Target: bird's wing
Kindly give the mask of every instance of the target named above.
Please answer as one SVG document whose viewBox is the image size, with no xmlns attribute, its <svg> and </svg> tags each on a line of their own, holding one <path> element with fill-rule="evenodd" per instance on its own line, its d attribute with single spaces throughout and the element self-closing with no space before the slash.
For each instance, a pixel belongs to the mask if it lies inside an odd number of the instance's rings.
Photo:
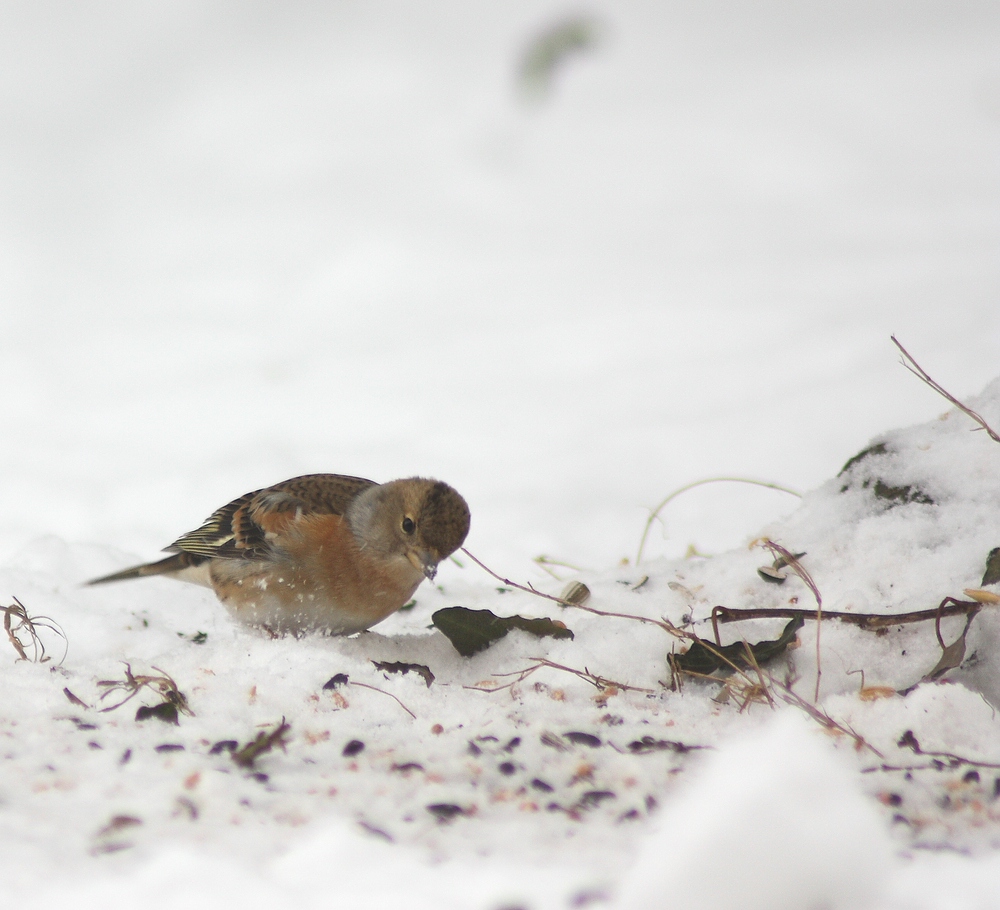
<svg viewBox="0 0 1000 910">
<path fill-rule="evenodd" d="M 264 489 L 248 493 L 215 511 L 201 527 L 182 536 L 165 549 L 169 552 L 185 552 L 205 557 L 247 559 L 266 557 L 275 549 L 274 540 L 294 522 L 306 515 L 323 514 L 343 515 L 355 495 L 375 483 L 364 478 L 332 474 L 315 474 L 295 477 Z"/>
</svg>

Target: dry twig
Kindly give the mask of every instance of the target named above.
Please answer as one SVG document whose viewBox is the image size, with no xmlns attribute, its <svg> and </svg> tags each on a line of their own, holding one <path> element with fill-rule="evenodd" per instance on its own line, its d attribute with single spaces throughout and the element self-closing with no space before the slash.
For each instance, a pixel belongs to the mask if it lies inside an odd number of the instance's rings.
<svg viewBox="0 0 1000 910">
<path fill-rule="evenodd" d="M 896 745 L 900 747 L 910 748 L 915 754 L 933 759 L 931 764 L 922 766 L 892 766 L 885 764 L 878 766 L 862 769 L 862 773 L 870 773 L 876 771 L 940 770 L 945 767 L 954 768 L 963 765 L 992 769 L 1000 769 L 1000 763 L 990 762 L 972 759 L 952 753 L 941 751 L 923 750 L 912 730 L 906 730 Z"/>
<path fill-rule="evenodd" d="M 462 551 L 480 567 L 496 580 L 508 586 L 543 598 L 557 603 L 561 606 L 583 610 L 593 614 L 607 617 L 627 619 L 638 622 L 657 626 L 674 635 L 680 635 L 679 629 L 665 619 L 659 620 L 632 614 L 604 611 L 539 591 L 530 585 L 522 585 L 500 575 L 488 567 L 468 550 L 463 547 Z"/>
<path fill-rule="evenodd" d="M 563 606 L 578 606 L 575 604 L 562 598 L 539 591 L 531 585 L 522 585 L 500 575 L 487 566 L 467 549 L 463 547 L 462 551 L 480 567 L 496 580 L 507 586 L 550 600 Z"/>
<path fill-rule="evenodd" d="M 768 703 L 773 709 L 774 702 L 763 673 L 760 667 L 753 649 L 744 641 L 747 659 L 757 676 L 758 680 L 757 686 L 751 690 L 751 695 L 755 694 L 764 694 Z M 744 709 L 749 701 L 749 697 L 741 708 L 741 713 Z"/>
<path fill-rule="evenodd" d="M 821 677 L 822 673 L 821 659 L 822 598 L 817 586 L 811 576 L 798 560 L 795 555 L 782 546 L 768 539 L 764 539 L 761 543 L 777 557 L 783 559 L 785 564 L 796 573 L 811 591 L 817 604 L 816 615 L 817 624 L 816 635 L 816 659 L 817 665 L 814 695 L 814 702 L 818 702 Z"/>
<path fill-rule="evenodd" d="M 762 696 L 773 709 L 774 702 L 766 684 L 752 648 L 746 639 L 742 639 L 746 658 L 751 667 L 742 667 L 725 655 L 717 639 L 718 650 L 706 641 L 688 631 L 678 630 L 680 636 L 692 642 L 697 642 L 720 662 L 728 666 L 740 680 L 735 686 L 731 678 L 724 682 L 724 687 L 731 691 L 739 691 L 744 698 L 740 708 L 740 714 L 751 701 L 760 701 Z M 719 682 L 720 678 L 710 674 L 704 674 L 679 667 L 674 654 L 670 653 L 667 660 L 671 671 L 671 688 L 680 691 L 682 677 L 689 676 Z M 755 670 L 757 679 L 750 675 L 749 669 Z"/>
<path fill-rule="evenodd" d="M 893 614 L 850 613 L 824 610 L 821 615 L 822 619 L 828 620 L 833 619 L 858 626 L 864 630 L 876 631 L 895 626 L 958 615 L 966 616 L 971 612 L 982 608 L 983 604 L 975 601 L 960 601 L 950 596 L 944 598 L 937 608 Z M 756 609 L 734 608 L 718 605 L 713 608 L 711 617 L 716 643 L 720 643 L 718 625 L 750 619 L 790 618 L 817 619 L 817 611 L 794 608 L 762 608 Z"/>
<path fill-rule="evenodd" d="M 163 675 L 158 676 L 133 674 L 130 664 L 126 663 L 125 678 L 121 680 L 99 680 L 96 685 L 105 689 L 101 697 L 102 701 L 114 691 L 121 690 L 128 693 L 122 700 L 112 706 L 101 709 L 101 713 L 109 712 L 117 709 L 132 699 L 144 688 L 149 688 L 156 692 L 165 702 L 174 706 L 176 710 L 193 717 L 193 712 L 189 707 L 186 696 L 179 690 L 175 681 L 163 670 L 154 666 L 152 669 Z"/>
<path fill-rule="evenodd" d="M 773 709 L 775 705 L 771 692 L 776 690 L 782 700 L 786 703 L 799 708 L 826 728 L 844 734 L 853 740 L 857 748 L 866 748 L 881 758 L 885 757 L 853 729 L 835 720 L 816 705 L 810 703 L 794 692 L 790 683 L 783 683 L 776 680 L 772 674 L 762 669 L 757 663 L 749 646 L 745 647 L 756 679 L 746 670 L 727 660 L 722 653 L 716 652 L 705 640 L 700 640 L 703 646 L 712 651 L 738 674 L 741 679 L 738 687 L 743 698 L 739 711 L 743 711 L 751 701 L 760 700 L 763 695 Z M 684 674 L 718 681 L 717 677 L 683 671 Z M 810 611 L 810 615 L 815 616 L 815 612 Z M 693 639 L 697 637 L 687 633 Z M 725 684 L 731 686 L 731 681 Z"/>
<path fill-rule="evenodd" d="M 724 678 L 689 670 L 676 670 L 671 664 L 671 669 L 675 676 L 677 691 L 681 690 L 680 680 L 683 676 L 687 676 L 712 682 L 722 683 L 722 687 L 713 700 L 719 704 L 725 704 L 733 694 L 740 698 L 739 707 L 739 713 L 743 713 L 753 702 L 766 702 L 770 707 L 774 708 L 774 702 L 766 684 L 755 682 L 743 669 L 735 668 L 740 678 L 731 677 Z"/>
<path fill-rule="evenodd" d="M 587 668 L 580 670 L 553 662 L 545 658 L 528 658 L 536 662 L 532 666 L 519 671 L 491 674 L 497 678 L 516 677 L 512 682 L 494 687 L 488 687 L 476 685 L 462 687 L 487 692 L 495 692 L 510 688 L 528 677 L 539 669 L 548 668 L 570 673 L 602 690 L 613 688 L 625 691 L 636 691 L 649 694 L 655 690 L 646 688 L 636 687 L 609 679 L 593 673 Z"/>
<path fill-rule="evenodd" d="M 927 374 L 897 339 L 894 335 L 890 338 L 904 357 L 903 364 L 908 370 L 919 378 L 952 404 L 976 422 L 995 442 L 1000 442 L 1000 435 L 990 427 L 982 416 L 968 407 L 948 392 Z"/>
<path fill-rule="evenodd" d="M 794 692 L 791 687 L 775 680 L 773 676 L 767 674 L 769 681 L 779 692 L 779 697 L 788 704 L 799 708 L 827 729 L 835 731 L 845 735 L 853 740 L 857 749 L 866 748 L 881 759 L 885 756 L 861 735 L 848 726 L 840 723 L 814 704 L 810 703 Z"/>
<path fill-rule="evenodd" d="M 20 660 L 42 663 L 50 661 L 43 642 L 39 634 L 40 629 L 51 631 L 64 641 L 64 652 L 59 662 L 60 666 L 68 653 L 68 640 L 62 627 L 48 616 L 30 617 L 24 605 L 14 596 L 13 603 L 5 607 L 0 607 L 4 614 L 4 629 L 11 644 L 17 653 Z M 29 658 L 26 649 L 26 644 L 30 646 L 33 657 Z M 19 635 L 27 635 L 27 642 L 21 641 Z"/>
<path fill-rule="evenodd" d="M 416 719 L 416 715 L 396 696 L 390 692 L 369 684 L 359 682 L 351 681 L 348 683 L 353 686 L 358 686 L 372 690 L 388 696 L 393 699 L 414 719 Z"/>
</svg>

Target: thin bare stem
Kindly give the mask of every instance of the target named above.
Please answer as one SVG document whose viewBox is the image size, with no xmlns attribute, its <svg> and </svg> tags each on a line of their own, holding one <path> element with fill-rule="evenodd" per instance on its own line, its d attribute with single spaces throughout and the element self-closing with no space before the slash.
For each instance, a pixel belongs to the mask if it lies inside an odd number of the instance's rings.
<svg viewBox="0 0 1000 910">
<path fill-rule="evenodd" d="M 625 691 L 636 691 L 651 694 L 654 690 L 647 688 L 637 687 L 609 679 L 593 673 L 586 667 L 582 671 L 553 662 L 545 658 L 529 658 L 536 661 L 539 665 L 570 673 L 590 683 L 599 689 L 606 689 L 612 687 Z"/>
<path fill-rule="evenodd" d="M 666 619 L 658 620 L 637 615 L 608 611 L 603 611 L 595 608 L 580 604 L 565 604 L 565 606 L 569 606 L 589 612 L 596 615 L 615 618 L 620 618 L 643 623 L 655 625 L 667 632 L 678 637 L 682 637 L 680 630 Z"/>
<path fill-rule="evenodd" d="M 836 721 L 828 714 L 815 705 L 808 702 L 792 690 L 791 687 L 779 682 L 767 673 L 768 678 L 773 686 L 778 690 L 783 701 L 801 709 L 825 728 L 839 732 L 851 738 L 858 749 L 865 748 L 884 760 L 884 755 L 853 729 Z"/>
<path fill-rule="evenodd" d="M 584 571 L 579 567 L 567 562 L 555 559 L 544 554 L 541 554 L 532 560 L 536 565 L 556 580 L 560 581 L 564 580 L 554 571 L 553 567 L 560 567 L 579 572 Z"/>
<path fill-rule="evenodd" d="M 781 557 L 787 566 L 796 573 L 811 591 L 817 603 L 816 618 L 817 622 L 816 637 L 816 658 L 817 666 L 814 698 L 814 702 L 818 702 L 822 671 L 821 659 L 822 598 L 818 588 L 811 576 L 798 560 L 795 555 L 779 544 L 765 538 L 761 543 L 777 557 Z"/>
<path fill-rule="evenodd" d="M 954 767 L 964 764 L 993 769 L 1000 769 L 1000 764 L 993 762 L 972 759 L 953 753 L 934 750 L 924 750 L 911 730 L 907 730 L 896 744 L 900 747 L 910 748 L 917 755 L 935 760 L 943 760 L 948 762 L 950 767 Z"/>
<path fill-rule="evenodd" d="M 491 674 L 497 678 L 504 678 L 512 676 L 517 677 L 509 683 L 493 687 L 480 685 L 462 686 L 467 689 L 492 693 L 506 689 L 510 689 L 544 666 L 539 663 L 520 671 L 515 671 L 508 673 L 497 673 Z"/>
<path fill-rule="evenodd" d="M 758 685 L 765 695 L 770 706 L 774 708 L 774 702 L 765 680 L 764 675 L 753 651 L 748 642 L 744 638 L 744 645 L 747 659 L 758 678 Z"/>
<path fill-rule="evenodd" d="M 741 685 L 748 693 L 740 710 L 744 709 L 752 698 L 755 690 L 762 691 L 772 709 L 775 703 L 768 690 L 761 670 L 749 643 L 744 638 L 742 641 L 748 661 L 756 672 L 757 680 L 749 675 L 747 668 L 739 666 L 735 661 L 727 657 L 718 643 L 718 636 L 716 628 L 716 646 L 688 631 L 678 629 L 675 634 L 692 642 L 697 642 L 720 662 L 725 664 L 742 680 Z M 679 668 L 672 653 L 667 656 L 671 671 L 672 685 L 678 688 L 683 675 L 687 675 L 718 682 L 720 678 L 707 674 L 703 674 Z"/>
<path fill-rule="evenodd" d="M 904 357 L 903 365 L 910 371 L 978 424 L 995 441 L 1000 443 L 1000 435 L 990 427 L 982 416 L 968 407 L 948 392 L 927 374 L 897 339 L 894 335 L 890 338 Z"/>
<path fill-rule="evenodd" d="M 975 601 L 959 601 L 951 597 L 945 597 L 937 608 L 893 614 L 850 613 L 826 610 L 822 611 L 821 618 L 827 620 L 833 619 L 858 626 L 869 631 L 875 631 L 897 625 L 902 625 L 945 617 L 968 614 L 975 609 L 981 609 L 983 605 Z M 750 619 L 786 618 L 801 618 L 814 621 L 817 617 L 817 611 L 794 608 L 767 608 L 753 609 L 733 608 L 720 605 L 714 607 L 710 618 L 715 632 L 716 641 L 719 641 L 718 625 Z"/>
<path fill-rule="evenodd" d="M 549 668 L 572 674 L 601 690 L 614 688 L 625 691 L 635 691 L 649 694 L 655 690 L 632 686 L 592 673 L 586 666 L 583 671 L 556 663 L 545 658 L 537 657 L 528 659 L 536 662 L 533 665 L 522 670 L 505 673 L 497 673 L 491 674 L 497 678 L 517 677 L 511 682 L 497 687 L 469 686 L 463 687 L 479 691 L 494 692 L 509 688 L 525 679 L 538 670 L 544 668 Z"/>
<path fill-rule="evenodd" d="M 529 585 L 522 585 L 500 575 L 488 567 L 466 548 L 462 547 L 462 551 L 480 567 L 495 579 L 508 586 L 552 601 L 564 606 L 579 606 L 559 597 L 541 592 Z"/>
<path fill-rule="evenodd" d="M 641 537 L 635 563 L 637 567 L 640 563 L 651 527 L 661 511 L 674 499 L 683 493 L 700 486 L 713 483 L 726 482 L 742 483 L 777 490 L 801 498 L 802 494 L 797 491 L 779 484 L 740 477 L 721 476 L 698 480 L 685 485 L 675 490 L 662 500 L 652 512 L 647 520 Z"/>
<path fill-rule="evenodd" d="M 19 659 L 27 661 L 28 657 L 23 645 L 16 635 L 15 628 L 12 627 L 12 615 L 18 617 L 20 621 L 17 629 L 23 624 L 26 613 L 18 600 L 15 597 L 14 602 L 11 606 L 3 608 L 4 612 L 4 628 L 11 644 L 18 655 Z M 33 641 L 38 640 L 33 637 Z"/>
<path fill-rule="evenodd" d="M 157 692 L 165 702 L 171 704 L 182 713 L 193 716 L 185 695 L 180 691 L 172 677 L 161 669 L 154 666 L 151 668 L 163 675 L 159 676 L 133 674 L 130 664 L 125 662 L 125 680 L 100 680 L 96 684 L 105 690 L 101 697 L 101 702 L 114 691 L 121 690 L 128 693 L 122 700 L 111 706 L 101 709 L 101 713 L 106 713 L 117 709 L 132 699 L 144 688 L 149 688 Z"/>
<path fill-rule="evenodd" d="M 522 585 L 500 575 L 487 566 L 467 549 L 463 547 L 462 551 L 481 568 L 496 580 L 508 586 L 543 598 L 554 602 L 564 607 L 569 607 L 586 611 L 596 615 L 617 618 L 621 618 L 657 626 L 671 634 L 677 634 L 677 628 L 667 620 L 658 620 L 631 614 L 604 611 L 539 591 L 531 585 Z"/>
<path fill-rule="evenodd" d="M 52 659 L 46 654 L 46 648 L 39 634 L 40 629 L 51 631 L 63 640 L 64 652 L 58 665 L 62 664 L 68 651 L 68 640 L 62 627 L 48 616 L 30 616 L 22 603 L 14 596 L 12 605 L 0 608 L 4 615 L 3 625 L 9 641 L 21 660 L 43 663 Z M 18 637 L 22 634 L 26 634 L 32 650 L 32 658 L 28 657 L 24 644 Z"/>
<path fill-rule="evenodd" d="M 735 686 L 732 677 L 725 680 L 710 673 L 708 674 L 676 667 L 671 655 L 668 655 L 668 662 L 671 668 L 672 685 L 681 692 L 683 676 L 688 676 L 710 682 L 723 683 L 723 689 L 732 692 L 741 690 L 742 703 L 739 710 L 741 714 L 752 701 L 759 701 L 762 694 L 770 707 L 774 708 L 774 701 L 763 678 L 756 683 L 746 670 L 727 658 L 702 639 L 701 644 L 720 661 L 728 665 L 739 680 Z M 747 654 L 752 660 L 752 652 L 744 639 Z M 754 661 L 758 676 L 761 677 L 761 671 Z"/>
<path fill-rule="evenodd" d="M 353 686 L 358 686 L 373 690 L 394 699 L 413 719 L 416 719 L 416 715 L 396 696 L 390 692 L 369 684 L 352 681 L 349 684 Z"/>
</svg>

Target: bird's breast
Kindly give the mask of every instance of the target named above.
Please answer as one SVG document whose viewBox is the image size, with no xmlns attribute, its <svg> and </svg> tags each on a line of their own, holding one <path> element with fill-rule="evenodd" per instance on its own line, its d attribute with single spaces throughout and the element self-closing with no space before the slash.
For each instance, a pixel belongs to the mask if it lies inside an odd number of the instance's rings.
<svg viewBox="0 0 1000 910">
<path fill-rule="evenodd" d="M 212 559 L 211 578 L 216 595 L 239 620 L 280 633 L 326 632 L 332 634 L 349 634 L 366 629 L 395 612 L 409 600 L 424 576 L 402 556 L 384 556 L 359 547 L 343 517 L 335 515 L 302 516 L 289 530 L 274 541 L 273 558 L 246 560 Z"/>
</svg>

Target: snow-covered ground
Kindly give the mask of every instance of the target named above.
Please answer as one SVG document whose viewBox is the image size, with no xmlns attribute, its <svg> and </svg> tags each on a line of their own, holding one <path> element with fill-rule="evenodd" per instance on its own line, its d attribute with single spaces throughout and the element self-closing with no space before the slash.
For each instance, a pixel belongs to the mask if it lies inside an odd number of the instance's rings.
<svg viewBox="0 0 1000 910">
<path fill-rule="evenodd" d="M 80 581 L 154 555 L 231 497 L 301 472 L 334 471 L 384 480 L 421 473 L 446 479 L 471 503 L 470 550 L 503 574 L 556 594 L 571 577 L 587 582 L 598 610 L 702 621 L 713 607 L 815 606 L 799 578 L 771 586 L 755 573 L 773 557 L 745 544 L 764 533 L 803 557 L 829 611 L 880 613 L 925 609 L 980 585 L 988 552 L 1000 544 L 1000 447 L 903 369 L 888 336 L 894 332 L 935 378 L 1000 429 L 1000 9 L 994 3 L 508 4 L 4 3 L 0 44 L 0 429 L 0 605 L 15 598 L 63 627 L 70 647 L 61 667 L 13 660 L 0 671 L 0 831 L 5 902 L 147 907 L 384 904 L 485 910 L 620 906 L 944 908 L 1000 906 L 999 622 L 988 605 L 970 623 L 964 665 L 902 697 L 942 656 L 932 621 L 876 633 L 832 621 L 822 624 L 820 709 L 851 732 L 832 736 L 800 706 L 713 702 L 719 684 L 692 681 L 670 692 L 666 652 L 684 645 L 658 627 L 576 611 L 498 585 L 465 558 L 418 591 L 417 607 L 354 639 L 275 640 L 235 625 L 209 592 L 159 579 L 89 590 Z M 573 641 L 512 635 L 468 660 L 428 626 L 433 610 L 455 605 L 564 620 Z M 174 725 L 133 718 L 150 691 L 105 714 L 98 681 L 123 678 L 126 661 L 137 674 L 169 673 L 195 712 Z M 584 39 L 533 93 L 516 75 L 529 47 L 557 27 Z M 721 474 L 773 481 L 810 493 L 804 498 L 732 483 L 698 487 L 670 503 L 634 565 L 648 511 L 681 484 Z M 494 693 L 474 686 L 543 658 L 638 688 L 610 694 L 552 667 Z M 242 770 L 217 743 L 249 741 L 286 719 L 288 743 Z M 792 657 L 798 695 L 811 703 L 816 679 L 816 623 L 807 622 Z M 776 637 L 782 619 L 723 626 L 725 640 Z M 371 660 L 427 664 L 436 680 L 377 671 Z M 530 561 L 541 553 L 581 568 L 553 579 Z M 908 502 L 875 497 L 877 483 L 922 493 Z M 834 476 L 874 438 L 888 448 Z M 964 618 L 941 622 L 946 645 L 961 636 Z M 711 559 L 683 559 L 690 543 Z M 770 666 L 784 680 L 789 654 Z"/>
</svg>

